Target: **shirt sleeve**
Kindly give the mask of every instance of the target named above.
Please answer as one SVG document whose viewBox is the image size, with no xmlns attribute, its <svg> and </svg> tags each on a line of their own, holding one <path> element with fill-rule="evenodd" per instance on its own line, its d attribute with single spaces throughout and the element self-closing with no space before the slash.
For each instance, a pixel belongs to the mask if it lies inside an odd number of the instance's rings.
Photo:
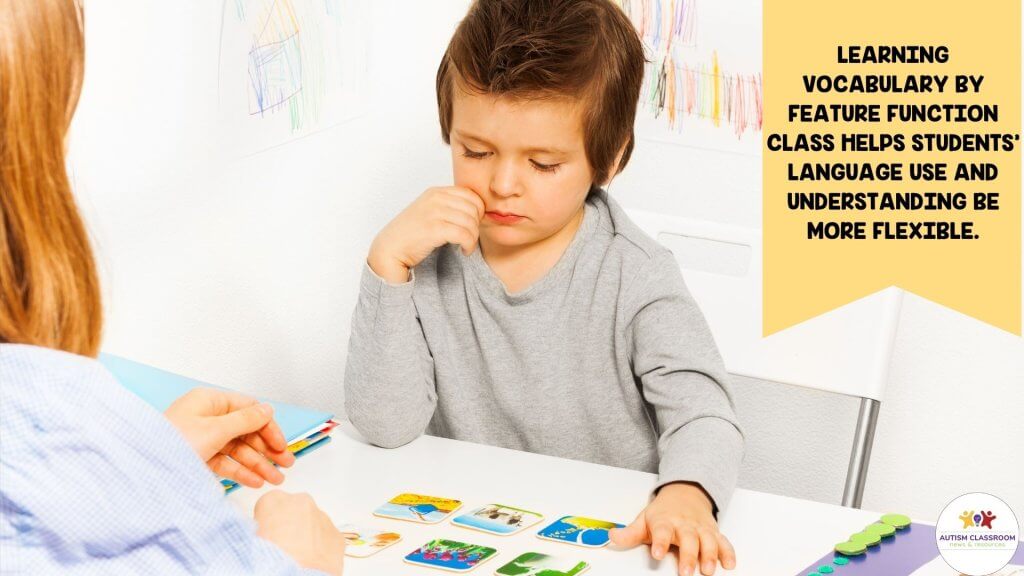
<svg viewBox="0 0 1024 576">
<path fill-rule="evenodd" d="M 364 264 L 359 296 L 353 317 L 345 373 L 345 408 L 350 421 L 370 443 L 387 448 L 397 447 L 412 441 L 424 432 L 433 415 L 437 400 L 434 375 L 434 363 L 425 339 L 413 298 L 415 275 L 405 284 L 390 284 L 375 274 L 368 264 Z"/>
<path fill-rule="evenodd" d="M 302 569 L 278 547 L 256 535 L 256 524 L 233 508 L 225 498 L 220 484 L 163 415 L 119 385 L 103 367 L 92 360 L 47 350 L 42 367 L 37 352 L 26 356 L 5 345 L 0 357 L 0 439 L 0 557 L 4 573 L 120 574 L 125 573 L 182 574 L 209 573 L 320 574 Z"/>
<path fill-rule="evenodd" d="M 744 439 L 736 416 L 727 373 L 711 332 L 700 310 L 686 287 L 674 256 L 667 250 L 658 253 L 641 269 L 630 290 L 631 310 L 635 310 L 628 325 L 627 334 L 635 376 L 640 380 L 645 399 L 653 409 L 659 436 L 659 487 L 674 482 L 692 482 L 701 486 L 711 497 L 716 512 L 725 509 L 735 488 L 743 453 Z"/>
</svg>

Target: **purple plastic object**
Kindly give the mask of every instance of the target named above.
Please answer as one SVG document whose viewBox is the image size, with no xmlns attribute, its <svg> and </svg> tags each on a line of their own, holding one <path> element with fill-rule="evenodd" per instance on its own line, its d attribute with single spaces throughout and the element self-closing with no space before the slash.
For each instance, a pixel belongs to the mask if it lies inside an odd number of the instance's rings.
<svg viewBox="0 0 1024 576">
<path fill-rule="evenodd" d="M 929 525 L 913 523 L 906 528 L 898 531 L 891 537 L 883 538 L 878 546 L 870 546 L 864 554 L 848 557 L 849 563 L 842 566 L 836 566 L 832 576 L 877 576 L 881 574 L 888 576 L 909 576 L 912 572 L 938 556 L 938 552 L 935 541 L 935 527 Z M 814 572 L 817 567 L 823 564 L 832 564 L 832 559 L 839 554 L 833 551 L 816 560 L 797 574 L 801 576 Z"/>
<path fill-rule="evenodd" d="M 836 566 L 832 576 L 877 576 L 881 574 L 888 576 L 909 576 L 917 569 L 939 556 L 935 538 L 935 527 L 931 525 L 913 523 L 906 528 L 897 531 L 894 536 L 883 538 L 879 545 L 868 547 L 867 552 L 859 556 L 848 557 L 849 563 L 842 566 Z M 840 555 L 833 551 L 816 560 L 799 572 L 796 576 L 805 576 L 816 571 L 817 567 L 823 564 L 832 564 L 833 558 Z M 1019 546 L 1010 564 L 1024 564 L 1024 546 Z"/>
</svg>

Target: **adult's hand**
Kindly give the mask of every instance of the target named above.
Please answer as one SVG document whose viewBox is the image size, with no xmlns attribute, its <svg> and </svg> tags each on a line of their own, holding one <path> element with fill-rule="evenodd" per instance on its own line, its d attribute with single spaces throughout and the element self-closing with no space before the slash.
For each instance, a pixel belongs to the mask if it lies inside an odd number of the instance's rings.
<svg viewBox="0 0 1024 576">
<path fill-rule="evenodd" d="M 254 518 L 258 526 L 257 535 L 275 544 L 304 567 L 318 570 L 334 575 L 340 575 L 342 571 L 346 540 L 327 515 L 319 509 L 309 494 L 292 494 L 279 490 L 272 490 L 260 498 L 255 505 Z"/>
<path fill-rule="evenodd" d="M 273 407 L 240 394 L 209 388 L 195 388 L 176 400 L 165 412 L 165 416 L 177 428 L 199 456 L 216 475 L 234 480 L 246 486 L 258 488 L 266 481 L 276 484 L 283 482 L 284 476 L 271 462 L 287 467 L 293 465 L 295 457 L 287 450 L 286 441 L 279 427 L 273 419 Z"/>
</svg>

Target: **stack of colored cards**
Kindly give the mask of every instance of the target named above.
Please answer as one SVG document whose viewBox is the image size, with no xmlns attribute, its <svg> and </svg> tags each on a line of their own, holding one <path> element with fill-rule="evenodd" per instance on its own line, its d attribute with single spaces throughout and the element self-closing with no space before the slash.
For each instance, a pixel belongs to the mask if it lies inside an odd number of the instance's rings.
<svg viewBox="0 0 1024 576">
<path fill-rule="evenodd" d="M 321 424 L 304 434 L 300 434 L 298 438 L 291 440 L 288 446 L 288 450 L 294 454 L 297 459 L 325 445 L 331 441 L 330 432 L 340 423 L 332 419 Z M 228 479 L 222 479 L 221 483 L 224 487 L 225 493 L 229 493 L 242 486 L 236 482 Z"/>
<path fill-rule="evenodd" d="M 101 354 L 99 360 L 118 380 L 123 386 L 139 396 L 162 413 L 178 398 L 196 387 L 222 388 L 113 355 Z M 315 411 L 288 404 L 270 401 L 274 409 L 274 417 L 288 442 L 288 449 L 298 457 L 309 453 L 330 442 L 330 433 L 338 424 L 330 413 Z M 227 493 L 239 487 L 237 483 L 226 479 L 221 481 Z"/>
<path fill-rule="evenodd" d="M 498 548 L 451 539 L 434 538 L 404 556 L 406 563 L 458 572 L 468 572 L 499 554 Z M 513 536 L 543 521 L 543 514 L 503 504 L 490 503 L 473 509 L 451 519 L 451 525 L 499 536 Z M 463 505 L 460 500 L 403 492 L 377 508 L 372 514 L 379 517 L 424 524 L 437 524 L 454 515 Z M 610 529 L 624 527 L 620 524 L 577 516 L 562 516 L 536 533 L 537 538 L 592 548 L 608 545 Z M 554 556 L 534 551 L 517 551 L 517 555 L 510 561 L 499 566 L 493 574 L 497 576 L 537 575 L 542 576 L 577 576 L 591 567 L 588 563 L 577 558 Z M 347 555 L 360 558 L 373 554 L 401 540 L 400 534 L 375 528 L 347 525 L 340 528 L 348 541 Z"/>
</svg>

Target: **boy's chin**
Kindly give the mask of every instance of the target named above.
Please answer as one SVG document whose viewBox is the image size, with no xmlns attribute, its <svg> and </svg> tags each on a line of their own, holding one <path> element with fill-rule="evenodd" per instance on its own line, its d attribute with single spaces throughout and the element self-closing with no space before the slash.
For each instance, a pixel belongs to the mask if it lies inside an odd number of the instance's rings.
<svg viewBox="0 0 1024 576">
<path fill-rule="evenodd" d="M 518 229 L 514 226 L 487 226 L 481 230 L 481 240 L 485 240 L 493 245 L 505 248 L 513 248 L 530 244 L 536 240 L 530 232 L 524 229 Z"/>
</svg>

